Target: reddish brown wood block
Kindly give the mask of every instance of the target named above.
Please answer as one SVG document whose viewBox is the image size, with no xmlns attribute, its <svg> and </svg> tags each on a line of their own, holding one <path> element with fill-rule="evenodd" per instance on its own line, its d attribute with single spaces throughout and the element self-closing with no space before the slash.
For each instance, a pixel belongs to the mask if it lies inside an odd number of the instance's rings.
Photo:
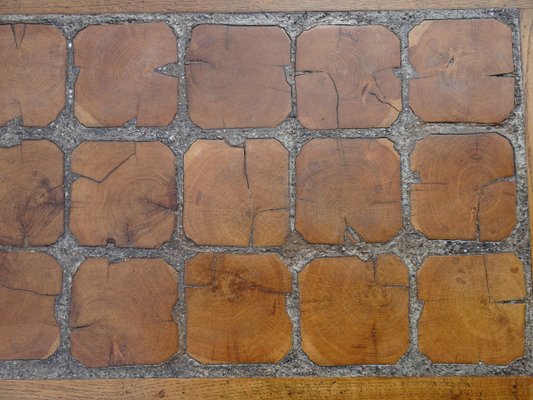
<svg viewBox="0 0 533 400">
<path fill-rule="evenodd" d="M 63 153 L 55 144 L 47 140 L 25 140 L 19 145 L 8 148 L 0 148 L 0 245 L 23 247 L 28 246 L 50 245 L 57 241 L 64 231 L 64 181 Z"/>
<path fill-rule="evenodd" d="M 19 359 L 45 359 L 52 355 L 58 347 L 60 342 L 60 331 L 55 316 L 55 299 L 61 294 L 62 270 L 52 257 L 44 253 L 11 253 L 1 252 L 0 259 L 0 359 L 6 360 Z"/>
<path fill-rule="evenodd" d="M 137 364 L 158 364 L 168 360 L 178 351 L 178 328 L 173 316 L 173 311 L 178 295 L 176 272 L 161 259 L 130 259 L 114 264 L 103 258 L 93 258 L 83 262 L 73 279 L 70 324 L 71 354 L 87 367 L 101 367 Z"/>
<path fill-rule="evenodd" d="M 202 128 L 221 128 L 274 127 L 283 121 L 291 112 L 291 89 L 286 79 L 284 67 L 290 64 L 290 39 L 282 28 L 271 26 L 248 26 L 200 25 L 193 28 L 191 40 L 186 57 L 186 71 L 189 115 L 193 122 Z"/>
<path fill-rule="evenodd" d="M 412 185 L 411 192 L 412 223 L 415 228 L 431 239 L 452 239 L 493 241 L 502 240 L 511 233 L 516 223 L 516 184 L 514 180 L 514 163 L 513 148 L 508 140 L 496 133 L 467 135 L 432 135 L 418 142 L 411 156 L 411 169 L 419 173 L 421 183 Z"/>
<path fill-rule="evenodd" d="M 57 118 L 65 103 L 66 58 L 66 39 L 59 30 L 52 26 L 33 24 L 16 24 L 12 25 L 0 25 L 0 125 L 4 125 L 10 120 L 21 117 L 24 126 L 45 126 Z"/>
<path fill-rule="evenodd" d="M 394 34 L 382 26 L 318 26 L 302 33 L 297 39 L 296 56 L 296 81 L 298 118 L 303 126 L 312 129 L 389 127 L 396 119 L 402 107 L 400 79 L 394 75 L 394 69 L 400 67 L 400 41 Z"/>
<path fill-rule="evenodd" d="M 419 323 L 419 342 L 420 350 L 435 363 L 469 363 L 506 364 L 524 355 L 525 348 L 524 337 L 525 311 L 524 299 L 526 295 L 523 266 L 518 258 L 512 254 L 496 254 L 492 255 L 460 256 L 436 256 L 428 257 L 418 274 L 419 291 L 417 296 L 425 303 Z"/>
<path fill-rule="evenodd" d="M 402 223 L 400 173 L 400 162 L 398 153 L 394 150 L 392 142 L 386 139 L 313 139 L 303 147 L 296 161 L 296 229 L 309 243 L 344 243 L 346 234 L 349 240 L 358 240 L 351 234 L 352 228 L 365 242 L 384 242 L 389 240 L 400 230 Z"/>
<path fill-rule="evenodd" d="M 395 364 L 407 350 L 409 342 L 408 299 L 408 280 L 407 269 L 400 259 L 393 255 L 380 255 L 373 261 L 365 262 L 356 257 L 319 258 L 309 263 L 299 275 L 301 310 L 302 347 L 311 360 L 320 365 L 379 364 Z"/>
<path fill-rule="evenodd" d="M 426 122 L 465 122 L 498 124 L 507 118 L 514 108 L 514 97 L 515 81 L 514 77 L 504 75 L 514 73 L 512 50 L 512 35 L 509 27 L 493 19 L 466 19 L 462 20 L 444 20 L 424 21 L 409 33 L 409 59 L 419 77 L 410 81 L 410 105 L 415 114 Z"/>
<path fill-rule="evenodd" d="M 198 361 L 208 364 L 233 363 L 274 363 L 280 361 L 291 348 L 291 333 L 292 327 L 285 310 L 285 297 L 291 290 L 291 277 L 286 267 L 276 255 L 269 254 L 255 255 L 242 255 L 215 253 L 202 253 L 187 261 L 185 273 L 187 317 L 187 352 Z"/>
<path fill-rule="evenodd" d="M 156 69 L 170 63 L 177 63 L 177 40 L 170 27 L 164 23 L 138 23 L 130 24 L 89 26 L 80 32 L 74 40 L 74 48 L 75 64 L 80 70 L 75 87 L 75 115 L 84 126 L 120 126 L 135 118 L 138 126 L 164 126 L 171 123 L 177 111 L 178 83 L 177 78 L 158 73 Z"/>
<path fill-rule="evenodd" d="M 254 139 L 246 141 L 243 148 L 230 146 L 221 140 L 197 140 L 185 155 L 184 188 L 184 227 L 186 235 L 197 244 L 239 246 L 278 246 L 283 244 L 289 231 L 288 164 L 288 153 L 281 143 L 272 139 Z"/>
<path fill-rule="evenodd" d="M 100 246 L 112 243 L 119 247 L 136 247 L 155 248 L 170 240 L 175 229 L 176 221 L 175 211 L 177 207 L 175 168 L 175 156 L 169 148 L 160 142 L 84 142 L 74 150 L 72 157 L 72 172 L 82 175 L 72 184 L 72 203 L 70 217 L 70 228 L 81 245 Z"/>
</svg>

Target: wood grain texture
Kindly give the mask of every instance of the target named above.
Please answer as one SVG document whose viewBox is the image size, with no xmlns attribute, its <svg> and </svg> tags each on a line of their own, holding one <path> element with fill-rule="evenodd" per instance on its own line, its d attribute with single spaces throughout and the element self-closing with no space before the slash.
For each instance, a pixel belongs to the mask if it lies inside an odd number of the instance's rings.
<svg viewBox="0 0 533 400">
<path fill-rule="evenodd" d="M 234 363 L 274 363 L 280 361 L 291 348 L 292 328 L 285 307 L 285 296 L 291 292 L 291 276 L 283 262 L 274 254 L 245 255 L 214 253 L 202 253 L 187 261 L 185 274 L 187 321 L 187 352 L 198 361 L 209 364 Z"/>
<path fill-rule="evenodd" d="M 233 147 L 221 140 L 197 140 L 186 153 L 184 159 L 184 229 L 188 238 L 201 245 L 253 246 L 278 246 L 283 244 L 289 232 L 288 152 L 281 143 L 273 139 L 253 139 L 245 141 L 244 147 Z"/>
<path fill-rule="evenodd" d="M 139 364 L 158 364 L 167 360 L 178 351 L 178 327 L 173 317 L 173 309 L 178 299 L 178 288 L 176 272 L 161 259 L 130 259 L 117 263 L 111 263 L 105 258 L 91 258 L 81 264 L 73 279 L 69 326 L 71 343 L 71 355 L 88 367 L 100 367 Z"/>
<path fill-rule="evenodd" d="M 400 176 L 400 163 L 399 156 L 388 139 L 313 139 L 303 146 L 296 160 L 296 229 L 309 243 L 324 243 L 339 244 L 345 241 L 385 242 L 389 240 L 400 230 L 402 223 Z"/>
<path fill-rule="evenodd" d="M 434 256 L 428 257 L 417 274 L 419 288 L 418 296 L 424 303 L 422 314 L 419 321 L 419 349 L 434 363 L 468 363 L 507 364 L 524 355 L 525 349 L 525 306 L 524 299 L 526 295 L 523 266 L 518 258 L 512 254 L 493 254 L 469 256 Z"/>
<path fill-rule="evenodd" d="M 375 260 L 365 262 L 356 257 L 319 258 L 309 263 L 299 275 L 301 303 L 301 323 L 302 347 L 311 360 L 320 365 L 395 364 L 407 350 L 409 343 L 408 296 L 408 276 L 407 269 L 401 260 L 395 255 L 379 255 Z"/>
<path fill-rule="evenodd" d="M 521 10 L 520 15 L 521 48 L 522 58 L 522 68 L 524 87 L 525 105 L 526 141 L 526 153 L 528 164 L 527 172 L 528 180 L 528 195 L 530 227 L 530 234 L 533 239 L 533 7 L 532 9 Z M 533 240 L 531 241 L 532 255 L 533 253 Z"/>
<path fill-rule="evenodd" d="M 82 30 L 74 39 L 74 62 L 80 71 L 75 84 L 75 115 L 81 123 L 88 127 L 111 126 L 120 126 L 135 118 L 138 126 L 164 126 L 170 124 L 177 112 L 178 84 L 177 78 L 158 73 L 156 69 L 167 64 L 178 62 L 176 38 L 170 27 L 164 23 L 134 23 L 113 25 L 92 25 Z"/>
<path fill-rule="evenodd" d="M 114 13 L 137 13 L 160 12 L 164 13 L 183 12 L 202 12 L 206 13 L 225 12 L 270 12 L 315 11 L 400 10 L 411 9 L 456 9 L 495 8 L 531 8 L 531 0 L 451 0 L 444 2 L 440 0 L 390 0 L 385 2 L 381 0 L 258 0 L 251 1 L 233 0 L 222 1 L 218 0 L 183 0 L 179 1 L 171 0 L 145 0 L 141 2 L 134 0 L 50 0 L 45 2 L 38 0 L 3 0 L 0 4 L 0 14 L 91 14 Z"/>
<path fill-rule="evenodd" d="M 65 91 L 67 52 L 66 39 L 58 29 L 50 25 L 26 24 L 0 25 L 0 28 L 0 87 L 0 126 L 15 118 L 21 117 L 23 126 L 45 126 L 54 121 L 65 104 Z"/>
<path fill-rule="evenodd" d="M 471 400 L 477 398 L 496 400 L 530 400 L 533 393 L 533 377 L 502 377 L 482 377 L 370 378 L 351 378 L 341 377 L 333 378 L 315 377 L 289 378 L 185 379 L 140 379 L 48 380 L 30 381 L 12 380 L 0 381 L 0 398 L 7 400 L 46 400 L 50 399 L 63 400 L 98 400 L 119 399 L 123 400 L 160 399 L 221 400 L 247 400 L 252 398 L 259 400 L 285 399 L 300 400 L 348 400 Z"/>
<path fill-rule="evenodd" d="M 53 257 L 44 253 L 0 252 L 0 359 L 8 360 L 21 359 L 46 359 L 55 352 L 60 343 L 60 329 L 55 317 L 55 300 L 61 294 L 62 276 L 62 270 Z"/>
<path fill-rule="evenodd" d="M 193 28 L 185 60 L 189 115 L 193 122 L 202 128 L 235 128 L 274 127 L 283 121 L 291 112 L 291 88 L 286 79 L 284 67 L 290 65 L 290 40 L 286 32 L 280 27 L 264 26 L 200 25 Z"/>
<path fill-rule="evenodd" d="M 297 37 L 296 52 L 296 92 L 298 119 L 305 128 L 316 129 L 388 127 L 395 121 L 402 107 L 401 96 L 401 80 L 394 75 L 394 69 L 400 67 L 400 42 L 397 36 L 382 26 L 342 26 L 318 26 L 304 32 Z"/>
<path fill-rule="evenodd" d="M 425 122 L 465 122 L 498 124 L 507 118 L 514 108 L 514 91 L 515 85 L 512 49 L 512 36 L 510 28 L 504 24 L 493 19 L 465 19 L 457 20 L 424 21 L 409 33 L 409 60 L 419 77 L 409 81 L 409 100 L 413 112 Z"/>
<path fill-rule="evenodd" d="M 72 184 L 72 203 L 70 217 L 70 227 L 80 245 L 101 246 L 111 243 L 119 247 L 135 247 L 156 248 L 171 239 L 176 225 L 175 211 L 177 207 L 175 169 L 175 156 L 169 148 L 160 142 L 125 142 L 103 141 L 101 142 L 84 142 L 75 149 L 72 156 L 72 171 L 81 176 Z"/>
<path fill-rule="evenodd" d="M 411 169 L 419 174 L 420 182 L 411 186 L 412 225 L 430 239 L 453 239 L 491 241 L 502 240 L 512 232 L 516 223 L 516 183 L 514 179 L 515 168 L 512 144 L 505 138 L 495 133 L 484 133 L 469 135 L 432 135 L 418 142 L 411 156 Z"/>
<path fill-rule="evenodd" d="M 456 377 L 452 378 L 323 378 L 195 379 L 92 380 L 44 381 L 0 381 L 0 397 L 8 399 L 42 399 L 54 398 L 61 399 L 156 398 L 173 397 L 197 399 L 247 399 L 253 396 L 259 399 L 286 398 L 344 399 L 348 398 L 367 399 L 447 399 L 459 400 L 480 397 L 495 399 L 530 399 L 533 394 L 533 377 Z M 151 6 L 160 11 L 161 7 L 168 7 L 168 11 L 196 11 L 211 11 L 217 7 L 227 11 L 231 6 L 239 11 L 249 11 L 257 8 L 262 11 L 267 7 L 289 8 L 308 9 L 314 5 L 318 9 L 332 10 L 336 7 L 349 7 L 346 9 L 439 8 L 520 7 L 531 7 L 531 0 L 507 1 L 492 0 L 480 1 L 431 1 L 395 0 L 385 3 L 380 0 L 324 2 L 314 0 L 292 1 L 229 2 L 209 1 L 202 2 L 190 1 L 179 2 L 159 0 L 149 0 L 142 2 L 103 1 L 99 0 L 83 1 L 54 0 L 46 2 L 38 0 L 7 0 L 0 3 L 0 13 L 20 13 L 32 6 L 35 11 L 25 12 L 56 13 L 103 12 L 125 12 L 129 7 L 138 12 L 150 11 Z M 531 26 L 532 10 L 522 10 L 522 26 Z M 522 54 L 529 62 L 522 65 L 531 64 L 531 51 Z M 533 104 L 530 90 L 527 104 Z M 532 30 L 522 29 L 524 36 Z M 533 74 L 523 76 L 533 80 Z M 522 45 L 530 48 L 525 40 Z M 530 124 L 529 132 L 533 132 Z"/>
<path fill-rule="evenodd" d="M 0 148 L 0 245 L 24 247 L 30 246 L 49 245 L 55 243 L 64 232 L 64 156 L 62 150 L 52 142 L 45 140 L 23 140 L 20 145 L 7 148 Z"/>
</svg>

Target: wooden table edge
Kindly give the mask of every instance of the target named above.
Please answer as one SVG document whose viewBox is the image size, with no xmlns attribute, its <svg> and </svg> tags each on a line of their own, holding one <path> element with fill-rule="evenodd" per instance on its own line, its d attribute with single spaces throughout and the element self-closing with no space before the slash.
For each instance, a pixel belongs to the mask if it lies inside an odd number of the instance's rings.
<svg viewBox="0 0 533 400">
<path fill-rule="evenodd" d="M 465 9 L 488 8 L 531 8 L 531 0 L 451 0 L 447 1 L 437 0 L 391 0 L 387 1 L 379 0 L 252 0 L 248 1 L 238 0 L 147 0 L 141 1 L 133 0 L 3 0 L 0 3 L 0 14 L 94 14 L 117 13 L 183 13 L 187 12 L 218 13 L 257 12 L 288 12 L 311 11 L 360 11 L 383 10 L 434 9 Z"/>
<path fill-rule="evenodd" d="M 289 378 L 232 378 L 228 379 L 214 378 L 209 379 L 201 378 L 179 379 L 168 378 L 69 380 L 10 380 L 0 381 L 0 399 L 69 399 L 73 400 L 86 399 L 159 399 L 163 398 L 198 399 L 299 399 L 378 399 L 382 400 L 461 399 L 479 398 L 524 400 L 533 398 L 533 376 L 491 377 L 369 377 L 339 378 L 311 377 Z"/>
<path fill-rule="evenodd" d="M 520 12 L 521 53 L 522 55 L 522 71 L 524 94 L 524 111 L 526 130 L 526 143 L 528 167 L 528 197 L 529 209 L 530 231 L 530 238 L 533 238 L 533 169 L 533 8 L 523 9 Z M 531 247 L 533 250 L 533 241 Z"/>
</svg>

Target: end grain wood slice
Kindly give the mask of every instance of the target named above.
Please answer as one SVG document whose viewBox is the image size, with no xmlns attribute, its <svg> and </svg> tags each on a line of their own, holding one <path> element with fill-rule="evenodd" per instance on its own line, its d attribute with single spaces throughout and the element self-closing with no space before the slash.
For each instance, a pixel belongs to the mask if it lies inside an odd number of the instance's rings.
<svg viewBox="0 0 533 400">
<path fill-rule="evenodd" d="M 302 348 L 312 361 L 320 365 L 381 364 L 395 364 L 407 350 L 409 343 L 408 298 L 408 282 L 407 269 L 400 259 L 393 255 L 380 255 L 373 261 L 365 262 L 356 257 L 318 258 L 308 264 L 299 276 L 301 301 Z"/>
<path fill-rule="evenodd" d="M 166 361 L 176 353 L 178 348 L 178 327 L 173 317 L 173 311 L 178 295 L 176 272 L 161 259 L 130 259 L 114 264 L 103 258 L 93 258 L 84 262 L 74 276 L 72 287 L 72 299 L 69 323 L 72 355 L 87 367 L 99 367 L 140 364 L 158 364 Z"/>
<path fill-rule="evenodd" d="M 184 229 L 187 236 L 197 244 L 204 245 L 253 246 L 281 246 L 289 232 L 288 159 L 288 152 L 279 141 L 271 139 L 254 139 L 246 141 L 243 148 L 231 146 L 220 140 L 197 140 L 185 155 L 184 188 L 185 195 L 184 210 Z"/>
<path fill-rule="evenodd" d="M 340 244 L 345 242 L 346 238 L 352 241 L 363 240 L 370 243 L 385 242 L 391 239 L 400 229 L 402 225 L 400 168 L 399 156 L 388 139 L 313 139 L 304 146 L 296 160 L 296 228 L 306 241 L 313 243 Z"/>
<path fill-rule="evenodd" d="M 70 227 L 80 245 L 93 246 L 100 246 L 111 243 L 119 247 L 133 247 L 156 248 L 172 238 L 176 224 L 175 211 L 177 207 L 175 169 L 175 156 L 169 148 L 160 142 L 84 142 L 74 150 L 72 158 L 72 171 L 81 176 L 72 184 L 72 202 L 70 218 Z"/>
<path fill-rule="evenodd" d="M 0 148 L 0 245 L 23 247 L 29 246 L 50 245 L 57 241 L 64 231 L 64 156 L 62 150 L 55 144 L 47 140 L 24 140 L 20 145 L 7 148 Z"/>
<path fill-rule="evenodd" d="M 28 24 L 0 25 L 0 126 L 5 125 L 8 121 L 21 117 L 23 126 L 45 126 L 55 120 L 64 106 L 65 100 L 65 90 L 67 54 L 66 39 L 58 29 L 50 25 Z"/>
<path fill-rule="evenodd" d="M 414 227 L 430 239 L 453 239 L 491 241 L 502 240 L 512 232 L 516 223 L 516 184 L 514 180 L 515 168 L 513 150 L 510 142 L 502 136 L 494 133 L 469 135 L 432 135 L 418 142 L 411 156 L 411 169 L 419 173 L 421 183 L 412 185 L 411 193 L 412 221 Z"/>
<path fill-rule="evenodd" d="M 419 292 L 418 296 L 424 303 L 423 311 L 419 322 L 419 349 L 434 363 L 468 363 L 507 364 L 524 355 L 525 349 L 525 308 L 524 299 L 526 295 L 523 265 L 514 254 L 493 254 L 491 255 L 459 256 L 429 256 L 418 273 Z"/>
<path fill-rule="evenodd" d="M 394 34 L 382 26 L 318 26 L 302 33 L 297 39 L 296 56 L 296 82 L 298 117 L 303 126 L 312 129 L 357 128 L 388 127 L 396 120 L 402 107 L 401 94 L 401 80 L 394 75 L 394 69 L 400 67 L 400 41 Z"/>
<path fill-rule="evenodd" d="M 61 294 L 62 276 L 62 271 L 55 259 L 44 253 L 1 252 L 0 257 L 0 308 L 1 312 L 0 329 L 0 359 L 4 360 L 27 359 L 46 359 L 54 353 L 60 344 L 60 330 L 55 315 L 55 307 L 56 297 Z"/>
<path fill-rule="evenodd" d="M 424 21 L 409 33 L 409 59 L 419 77 L 410 81 L 410 105 L 416 115 L 426 122 L 465 122 L 499 124 L 509 116 L 514 107 L 515 82 L 512 49 L 512 34 L 510 28 L 501 22 L 493 19 L 466 19 L 458 20 Z"/>
<path fill-rule="evenodd" d="M 171 63 L 177 63 L 177 40 L 170 27 L 164 23 L 133 23 L 113 25 L 92 25 L 82 30 L 74 39 L 74 63 L 80 69 L 75 88 L 75 114 L 82 124 L 89 127 L 108 126 L 121 126 L 134 118 L 139 126 L 164 126 L 170 124 L 177 112 L 178 82 L 177 78 L 159 73 L 157 69 Z"/>
<path fill-rule="evenodd" d="M 193 28 L 185 62 L 187 83 L 189 115 L 193 122 L 202 128 L 231 128 L 274 127 L 283 121 L 291 111 L 291 88 L 287 81 L 284 67 L 290 65 L 290 38 L 280 26 L 234 26 L 209 24 L 197 26 Z"/>
<path fill-rule="evenodd" d="M 253 255 L 245 255 L 214 253 L 202 253 L 187 261 L 185 273 L 187 317 L 187 352 L 195 359 L 206 364 L 239 363 L 274 363 L 280 361 L 291 348 L 292 328 L 285 306 L 285 297 L 291 290 L 291 276 L 286 267 L 276 255 L 269 254 Z"/>
</svg>

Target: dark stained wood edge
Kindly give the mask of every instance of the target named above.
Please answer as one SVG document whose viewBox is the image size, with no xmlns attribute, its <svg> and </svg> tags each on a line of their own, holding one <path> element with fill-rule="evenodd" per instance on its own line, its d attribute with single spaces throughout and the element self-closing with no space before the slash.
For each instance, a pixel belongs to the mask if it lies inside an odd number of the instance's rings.
<svg viewBox="0 0 533 400">
<path fill-rule="evenodd" d="M 477 398 L 497 400 L 527 400 L 533 397 L 533 377 L 439 377 L 417 378 L 332 378 L 307 377 L 305 378 L 252 378 L 218 379 L 138 379 L 21 381 L 9 380 L 0 382 L 0 398 L 4 400 L 19 399 L 68 399 L 72 400 L 87 399 L 97 400 L 110 399 L 230 399 L 234 400 L 247 399 L 308 399 L 319 400 L 323 399 L 398 400 L 442 400 L 447 399 L 462 400 Z"/>
<path fill-rule="evenodd" d="M 531 8 L 531 0 L 391 0 L 387 1 L 381 0 L 227 0 L 146 0 L 142 1 L 134 0 L 1 0 L 0 4 L 0 14 L 91 14 L 114 13 L 167 13 L 200 12 L 214 13 L 229 12 L 287 12 L 310 11 L 344 11 L 377 10 L 434 9 L 463 9 L 486 8 Z"/>
</svg>

